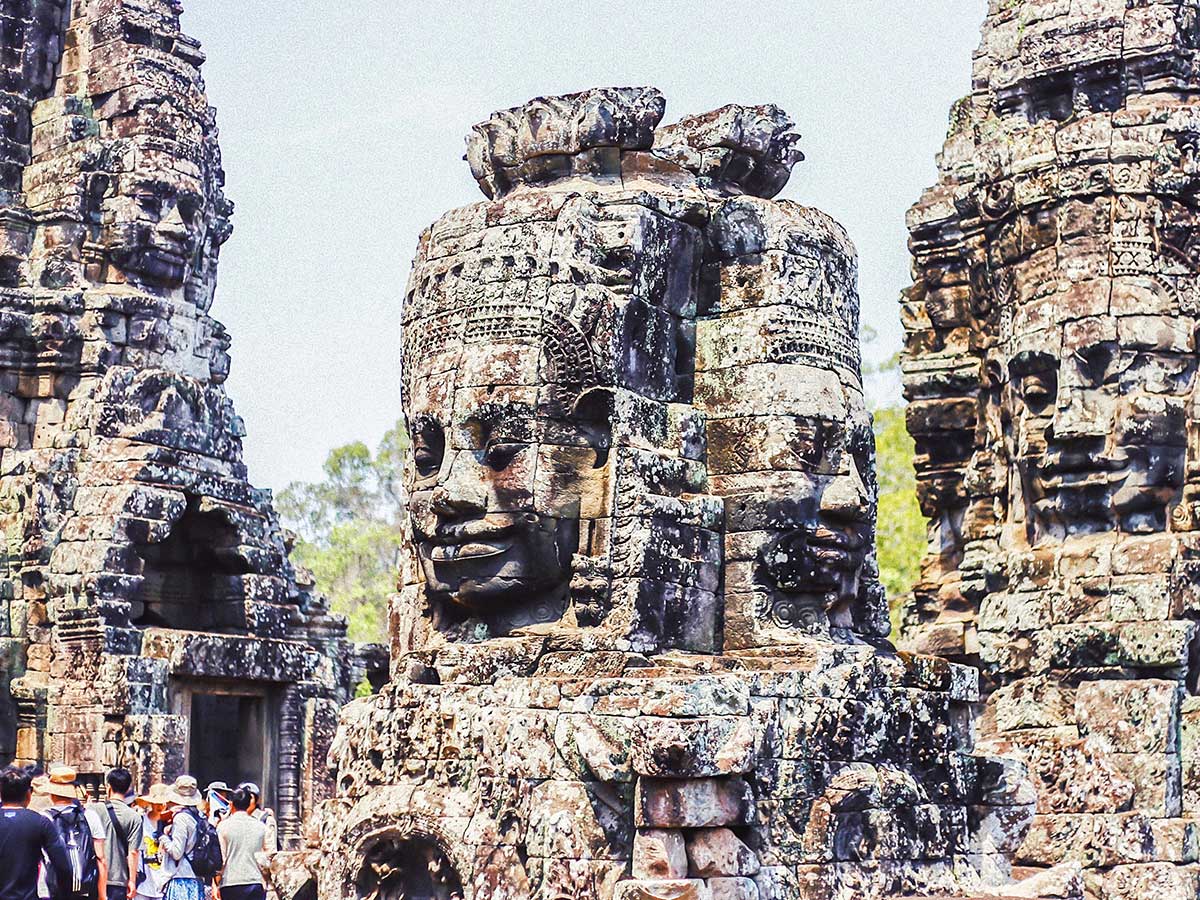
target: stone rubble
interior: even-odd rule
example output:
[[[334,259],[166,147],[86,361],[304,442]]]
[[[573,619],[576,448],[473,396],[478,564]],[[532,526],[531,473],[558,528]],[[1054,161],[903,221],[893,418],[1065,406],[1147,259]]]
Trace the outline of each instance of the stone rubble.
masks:
[[[0,102],[0,525],[4,551],[0,585],[0,759],[34,763],[68,762],[94,783],[114,764],[130,767],[140,787],[177,776],[188,763],[190,725],[177,690],[225,689],[262,696],[270,708],[264,736],[279,753],[265,788],[277,809],[283,841],[295,843],[304,814],[327,796],[332,784],[324,763],[338,711],[364,673],[345,638],[345,627],[288,561],[288,543],[266,493],[249,485],[241,454],[243,427],[222,387],[229,370],[229,335],[210,314],[219,250],[231,231],[214,115],[205,98],[199,44],[179,30],[180,3],[169,0],[4,0],[0,7],[4,73]]]

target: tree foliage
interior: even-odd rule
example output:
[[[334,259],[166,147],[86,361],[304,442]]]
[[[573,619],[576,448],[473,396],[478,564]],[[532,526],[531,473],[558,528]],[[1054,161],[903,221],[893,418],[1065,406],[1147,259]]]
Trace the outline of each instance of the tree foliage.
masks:
[[[915,472],[913,464],[915,445],[905,426],[905,407],[901,404],[876,408],[874,414],[879,492],[877,534],[878,558],[881,580],[886,589],[895,625],[899,608],[919,577],[921,559],[926,549],[926,523],[917,501]]]
[[[359,641],[386,641],[388,597],[395,591],[395,574],[401,536],[402,495],[401,468],[409,441],[400,421],[384,435],[374,453],[361,441],[331,449],[323,466],[324,479],[316,483],[292,482],[279,494],[276,505],[283,523],[300,535],[293,552],[294,561],[312,571],[319,591],[329,597],[333,610],[348,616],[350,638]]]

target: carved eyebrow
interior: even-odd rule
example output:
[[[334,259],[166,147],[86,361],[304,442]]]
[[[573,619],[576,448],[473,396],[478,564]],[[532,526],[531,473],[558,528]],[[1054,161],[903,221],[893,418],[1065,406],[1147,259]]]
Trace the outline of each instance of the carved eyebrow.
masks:
[[[135,184],[135,189],[144,192],[152,192],[156,195],[175,195],[178,191],[176,186],[168,182],[157,179],[149,178],[151,179],[140,179]]]
[[[1008,366],[1010,377],[1016,377],[1056,369],[1056,360],[1051,354],[1040,351],[1022,351],[1011,359]]]
[[[409,429],[410,435],[416,436],[429,429],[435,429],[441,427],[439,422],[432,416],[428,414],[420,414],[412,419]]]
[[[492,429],[507,419],[527,419],[535,414],[534,406],[526,403],[489,402],[478,407],[466,420],[466,424],[476,424],[487,429]]]

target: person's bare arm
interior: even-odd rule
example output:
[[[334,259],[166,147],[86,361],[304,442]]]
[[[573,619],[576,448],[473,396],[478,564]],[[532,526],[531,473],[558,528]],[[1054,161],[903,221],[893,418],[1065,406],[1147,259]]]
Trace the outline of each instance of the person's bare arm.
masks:
[[[215,873],[213,879],[213,892],[214,900],[220,900],[220,889],[225,867],[228,863],[229,858],[228,843],[226,835],[218,828],[218,837],[221,850],[223,863],[222,868]]]
[[[131,847],[128,858],[128,863],[129,879],[127,893],[127,897],[131,900],[135,895],[137,891],[137,875],[139,870],[141,854],[140,853],[140,840],[137,848]]]
[[[94,848],[96,856],[99,878],[98,882],[101,892],[105,891],[108,883],[107,879],[108,871],[105,849],[105,842],[102,838],[93,840]]]

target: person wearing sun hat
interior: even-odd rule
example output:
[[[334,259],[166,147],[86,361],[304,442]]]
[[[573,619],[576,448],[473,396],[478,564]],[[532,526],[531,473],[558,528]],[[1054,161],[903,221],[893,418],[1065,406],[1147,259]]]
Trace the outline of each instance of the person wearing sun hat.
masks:
[[[230,797],[233,791],[224,781],[216,781],[209,784],[204,792],[207,805],[208,820],[215,828],[219,823],[230,811]]]
[[[203,799],[196,778],[181,774],[168,789],[167,798],[172,809],[171,822],[159,843],[164,855],[164,867],[168,877],[163,895],[164,900],[205,900],[204,883],[196,876],[188,856],[195,848],[198,838],[198,821],[202,814],[199,810]]]
[[[80,801],[84,793],[77,781],[77,772],[73,767],[65,765],[52,765],[49,769],[44,780],[40,782],[37,791],[51,799],[51,806],[43,814],[52,821],[62,836],[74,865],[72,885],[39,885],[39,896],[54,896],[56,900],[96,900],[107,883],[107,871],[103,822],[95,810],[84,808]]]
[[[168,877],[164,863],[165,855],[161,846],[162,835],[166,826],[165,813],[171,801],[169,788],[166,784],[154,783],[148,792],[136,798],[134,802],[143,815],[143,834],[139,872],[137,878],[137,891],[133,900],[159,900],[163,895]]]

